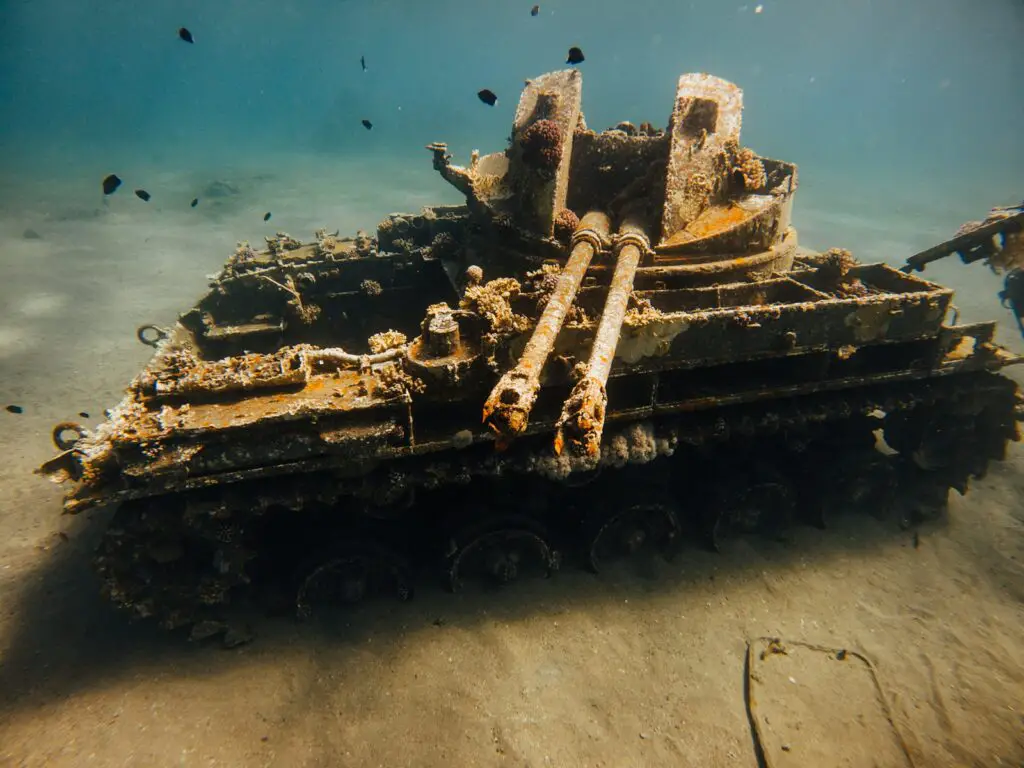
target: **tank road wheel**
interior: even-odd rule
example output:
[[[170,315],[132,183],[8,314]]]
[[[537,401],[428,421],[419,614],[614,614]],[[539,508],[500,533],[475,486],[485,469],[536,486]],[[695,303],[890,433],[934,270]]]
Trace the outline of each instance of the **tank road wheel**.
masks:
[[[851,455],[835,455],[830,457],[828,466],[814,471],[814,499],[808,504],[807,517],[818,527],[825,527],[826,517],[835,510],[847,510],[867,513],[879,520],[887,518],[896,505],[900,483],[899,457],[884,455],[873,447],[866,450],[860,449]]]
[[[719,551],[721,540],[729,535],[754,533],[777,536],[792,525],[796,516],[796,496],[791,483],[779,472],[770,467],[759,471],[730,476],[719,483],[719,489],[713,512],[713,523],[710,527],[710,544],[714,550]]]
[[[374,473],[364,478],[364,494],[358,501],[360,514],[369,519],[392,522],[408,518],[410,510],[417,504],[416,488],[405,473],[392,470]]]
[[[905,458],[921,470],[943,474],[949,485],[964,493],[969,476],[975,471],[983,473],[987,460],[986,456],[973,453],[970,448],[973,426],[949,412],[943,413],[935,409],[921,407],[912,411],[891,414],[886,418],[885,440]]]
[[[970,479],[983,477],[991,460],[1004,460],[1007,442],[1019,440],[1014,414],[1015,400],[1010,381],[1000,389],[980,387],[950,400],[941,400],[932,406],[920,406],[911,410],[891,413],[886,417],[884,433],[886,442],[899,453],[906,465],[901,475],[901,484],[910,507],[910,515],[917,520],[934,518],[942,514],[948,503],[948,489],[952,488],[962,495],[966,493]]]
[[[194,535],[184,521],[185,499],[169,496],[128,501],[118,508],[97,550],[94,565],[101,580],[103,593],[116,604],[133,611],[139,617],[154,617],[167,629],[188,626],[228,603],[230,591],[249,582],[243,565],[248,555],[244,549],[227,547]]]
[[[655,549],[667,559],[671,559],[674,546],[681,536],[681,528],[676,511],[672,505],[666,503],[650,502],[609,509],[609,514],[586,525],[587,561],[592,571],[599,572],[603,563],[634,556],[641,551]]]
[[[562,485],[568,488],[579,489],[590,485],[600,479],[602,474],[603,466],[599,465],[595,468],[590,470],[574,472],[568,475],[567,477],[560,481]]]
[[[514,581],[533,565],[545,578],[560,567],[561,555],[548,545],[546,529],[538,522],[524,516],[510,516],[490,520],[464,529],[451,539],[446,560],[448,583],[451,592],[459,591],[463,585],[463,580],[472,577],[483,584],[500,585]]]
[[[389,549],[371,542],[350,541],[341,546],[331,548],[309,559],[298,571],[296,601],[297,616],[301,619],[310,618],[315,606],[356,604],[370,594],[391,593],[404,602],[413,596],[412,578],[409,566],[401,556]]]

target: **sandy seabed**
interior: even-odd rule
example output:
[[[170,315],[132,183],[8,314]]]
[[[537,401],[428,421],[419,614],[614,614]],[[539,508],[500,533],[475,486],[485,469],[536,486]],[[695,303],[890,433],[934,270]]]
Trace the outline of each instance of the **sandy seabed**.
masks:
[[[895,721],[917,766],[1024,766],[1024,446],[1018,446],[963,498],[954,495],[947,518],[920,528],[917,549],[909,533],[871,518],[840,518],[827,530],[800,529],[787,541],[732,540],[719,555],[688,547],[674,563],[602,574],[567,572],[488,596],[427,591],[410,604],[370,603],[346,617],[300,625],[286,619],[260,619],[255,643],[229,651],[185,642],[145,624],[131,624],[101,600],[88,561],[105,513],[74,519],[60,516],[60,491],[30,472],[51,454],[51,425],[86,410],[95,423],[149,356],[133,335],[142,323],[166,324],[196,299],[239,239],[258,241],[278,228],[304,239],[317,227],[372,230],[383,213],[456,200],[431,173],[382,168],[371,161],[289,158],[278,174],[238,167],[149,177],[150,203],[132,198],[130,180],[105,206],[94,183],[0,180],[0,307],[0,399],[23,406],[23,415],[0,412],[0,733],[0,765],[547,766],[757,766],[744,700],[746,641],[766,634],[862,651],[874,662]],[[971,205],[960,219],[932,206],[909,212],[829,208],[807,188],[798,195],[796,222],[806,246],[848,246],[864,260],[901,258],[946,236],[966,218],[984,214]],[[1022,351],[1010,317],[997,303],[998,280],[979,265],[967,269],[954,260],[927,273],[954,286],[963,318],[1003,320],[1002,341]],[[834,739],[793,739],[786,754],[789,765],[869,765],[850,751],[847,723],[836,721]],[[792,679],[795,700],[808,690],[850,696],[827,677]],[[882,729],[859,738],[862,752],[884,755],[892,735]],[[207,183],[228,180],[238,192],[187,204]]]

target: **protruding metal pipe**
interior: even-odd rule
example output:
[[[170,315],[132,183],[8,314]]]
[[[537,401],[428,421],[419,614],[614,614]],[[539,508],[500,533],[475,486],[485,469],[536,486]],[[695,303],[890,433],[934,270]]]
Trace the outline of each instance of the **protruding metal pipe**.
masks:
[[[644,254],[650,252],[650,240],[639,218],[627,215],[615,239],[616,265],[585,373],[577,383],[564,405],[557,429],[554,448],[560,456],[567,443],[575,454],[596,457],[599,453],[607,405],[606,384],[614,357],[636,273]]]
[[[508,439],[522,433],[527,427],[529,416],[540,388],[541,372],[554,346],[557,336],[572,305],[593,256],[609,242],[610,220],[603,212],[593,211],[586,214],[573,234],[571,254],[516,366],[505,373],[492,390],[484,405],[483,420],[498,436]]]

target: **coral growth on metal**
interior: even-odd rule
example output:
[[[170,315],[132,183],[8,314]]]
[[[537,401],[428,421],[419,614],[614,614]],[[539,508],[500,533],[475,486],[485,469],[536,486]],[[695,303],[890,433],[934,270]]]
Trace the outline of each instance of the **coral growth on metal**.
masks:
[[[678,438],[656,428],[662,418],[734,405],[998,368],[1017,359],[993,343],[993,323],[946,324],[952,291],[880,264],[862,265],[846,252],[802,253],[789,218],[798,182],[795,165],[761,156],[740,144],[743,92],[735,85],[708,75],[682,75],[666,130],[624,122],[601,133],[588,128],[581,112],[582,76],[575,68],[528,80],[518,105],[508,148],[458,167],[443,143],[430,144],[435,169],[466,196],[466,204],[388,216],[373,235],[340,236],[320,229],[309,245],[279,232],[261,252],[242,242],[200,301],[153,341],[157,352],[104,424],[81,436],[41,469],[56,480],[77,480],[65,503],[72,512],[105,503],[325,469],[351,479],[387,461],[472,452],[466,472],[495,473],[503,464],[561,476],[619,461],[622,445],[643,424],[652,449],[627,452],[629,461],[651,461]]]

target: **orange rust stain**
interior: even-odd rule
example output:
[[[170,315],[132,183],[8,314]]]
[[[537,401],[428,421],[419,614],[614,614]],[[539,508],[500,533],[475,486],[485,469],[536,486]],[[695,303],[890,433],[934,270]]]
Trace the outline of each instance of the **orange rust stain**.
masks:
[[[343,390],[358,383],[362,377],[358,372],[342,370],[340,374],[331,376],[321,376],[310,378],[298,393],[278,396],[285,400],[293,401],[295,397],[322,397],[326,390],[331,390],[325,393],[330,394],[335,390]]]
[[[696,239],[707,237],[722,233],[739,226],[753,218],[757,214],[733,204],[727,207],[721,206],[716,206],[707,210],[686,228],[686,232]]]
[[[680,246],[687,245],[699,240],[723,234],[748,222],[757,216],[761,211],[751,211],[734,204],[714,206],[706,210],[685,228],[675,233],[663,242],[664,247]]]
[[[317,377],[310,379],[302,389],[296,392],[276,392],[270,395],[254,391],[233,402],[191,404],[188,412],[181,414],[182,418],[180,429],[187,431],[191,429],[207,429],[232,426],[240,426],[287,413],[301,403],[317,410],[334,410],[343,411],[352,408],[362,376],[355,371],[342,371],[340,376]],[[372,393],[375,388],[370,376],[366,380],[368,391]]]

